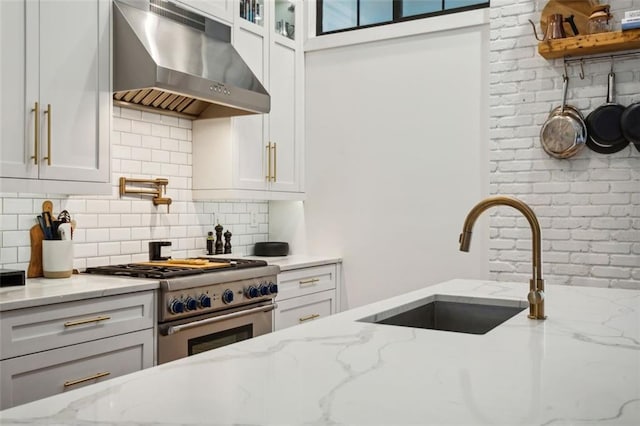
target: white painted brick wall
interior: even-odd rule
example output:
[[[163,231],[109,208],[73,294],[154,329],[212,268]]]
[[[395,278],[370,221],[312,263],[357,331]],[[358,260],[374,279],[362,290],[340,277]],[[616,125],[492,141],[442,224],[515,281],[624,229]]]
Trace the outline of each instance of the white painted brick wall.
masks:
[[[538,215],[543,232],[543,271],[547,283],[640,289],[640,153],[631,145],[621,152],[610,155],[597,154],[586,148],[577,156],[563,160],[555,159],[547,155],[540,146],[539,131],[549,112],[561,102],[563,60],[546,60],[537,54],[537,47],[528,18],[537,23],[547,0],[492,0],[490,12],[490,189],[493,194],[513,195],[528,203]],[[529,227],[523,219],[514,220],[515,210],[501,207],[494,212],[491,220],[490,271],[492,278],[504,281],[529,279],[531,272],[531,244]],[[581,81],[579,64],[569,67],[569,85],[568,102],[581,110],[585,115],[605,101],[606,77],[610,66],[608,62],[591,63],[587,61],[584,65],[585,78]],[[616,102],[623,104],[640,101],[640,56],[615,60],[616,86]],[[616,30],[624,10],[640,9],[640,0],[611,1]]]
[[[269,202],[259,201],[198,202],[191,199],[191,170],[192,158],[191,121],[152,113],[114,107],[111,146],[112,168],[112,196],[68,196],[52,194],[1,193],[0,214],[0,267],[26,270],[30,259],[29,229],[36,223],[35,218],[41,211],[42,201],[52,199],[55,214],[66,208],[79,223],[74,235],[75,267],[81,270],[91,266],[148,260],[148,241],[167,240],[172,242],[172,256],[177,257],[196,256],[205,253],[207,232],[219,223],[232,232],[232,252],[239,255],[252,254],[254,243],[268,240]],[[169,179],[167,194],[173,201],[168,214],[165,206],[154,207],[150,198],[135,195],[119,197],[118,182],[121,176],[132,178],[152,178],[161,177]],[[251,227],[251,213],[257,213],[258,227]]]

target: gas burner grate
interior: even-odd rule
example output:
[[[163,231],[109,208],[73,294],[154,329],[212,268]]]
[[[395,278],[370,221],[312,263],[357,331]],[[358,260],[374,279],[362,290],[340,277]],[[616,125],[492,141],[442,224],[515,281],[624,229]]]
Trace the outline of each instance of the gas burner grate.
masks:
[[[260,260],[236,259],[208,259],[220,263],[228,263],[230,266],[219,268],[193,268],[186,266],[177,265],[173,266],[156,265],[147,265],[132,263],[128,264],[110,265],[87,268],[85,272],[92,274],[110,275],[132,277],[162,279],[181,277],[232,270],[266,266],[267,262]]]

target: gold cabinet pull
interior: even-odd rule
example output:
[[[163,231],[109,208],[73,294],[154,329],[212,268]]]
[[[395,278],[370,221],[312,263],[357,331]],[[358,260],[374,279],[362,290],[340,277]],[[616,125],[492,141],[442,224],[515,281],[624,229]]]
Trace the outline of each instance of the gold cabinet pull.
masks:
[[[71,321],[64,323],[65,328],[66,327],[71,327],[75,326],[89,323],[105,321],[111,319],[111,318],[112,317],[104,315],[106,316],[99,316]]]
[[[276,182],[277,178],[277,148],[276,143],[273,143],[273,174],[272,181],[275,182]]]
[[[48,104],[47,109],[44,114],[47,114],[47,156],[42,159],[47,160],[47,165],[51,165],[52,160],[51,151],[51,123],[52,119],[51,117],[52,113],[51,108],[51,104]]]
[[[38,164],[39,146],[39,129],[40,125],[39,120],[40,114],[39,103],[35,102],[34,108],[30,111],[35,112],[34,121],[34,154],[30,158],[34,160],[34,164],[36,165]]]
[[[319,315],[321,314],[310,314],[312,315],[307,315],[309,316],[299,318],[299,322],[303,322],[315,319],[321,316]]]
[[[110,375],[110,372],[101,372],[94,374],[94,375],[83,378],[64,382],[64,388],[72,386],[85,382],[101,378]]]
[[[313,278],[311,279],[303,280],[299,281],[300,288],[301,287],[313,285],[321,280],[318,278]]]
[[[271,179],[271,143],[267,143],[269,144],[266,146],[267,155],[268,159],[268,172],[266,177],[267,181],[270,181]]]

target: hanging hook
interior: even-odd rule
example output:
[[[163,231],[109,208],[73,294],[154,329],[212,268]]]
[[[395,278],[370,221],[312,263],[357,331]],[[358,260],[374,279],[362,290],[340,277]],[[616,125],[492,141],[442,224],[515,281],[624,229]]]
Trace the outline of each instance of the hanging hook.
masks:
[[[580,72],[579,76],[581,80],[584,80],[585,76],[584,71],[584,60],[582,59],[580,59]]]
[[[611,55],[611,68],[610,73],[613,74],[614,68],[614,57],[615,56]]]
[[[568,77],[568,71],[566,57],[564,60],[564,70],[563,79],[567,79]]]

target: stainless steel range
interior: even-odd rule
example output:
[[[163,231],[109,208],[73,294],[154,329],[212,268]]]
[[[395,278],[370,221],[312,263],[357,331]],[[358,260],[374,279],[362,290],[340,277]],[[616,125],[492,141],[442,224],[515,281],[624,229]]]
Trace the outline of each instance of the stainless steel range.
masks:
[[[160,290],[158,300],[158,364],[192,355],[271,332],[273,323],[272,312],[277,306],[274,302],[277,291],[276,277],[280,270],[278,266],[269,266],[263,261],[240,259],[205,259],[199,260],[186,260],[182,263],[150,262],[87,268],[87,273],[153,278],[160,279]]]

